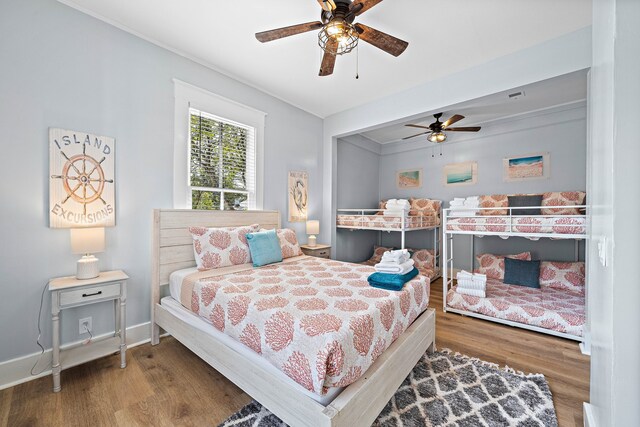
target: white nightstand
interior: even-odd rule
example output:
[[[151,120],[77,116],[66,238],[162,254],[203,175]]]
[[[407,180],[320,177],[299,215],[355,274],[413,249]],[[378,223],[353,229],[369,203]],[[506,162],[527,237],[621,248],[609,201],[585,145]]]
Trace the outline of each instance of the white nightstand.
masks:
[[[317,244],[316,246],[300,245],[301,250],[305,255],[329,259],[331,256],[331,246],[329,245]]]
[[[52,342],[53,360],[52,364],[53,392],[61,391],[60,379],[61,370],[120,351],[120,368],[126,368],[126,282],[129,277],[121,270],[101,272],[95,279],[78,280],[74,276],[51,279],[48,286],[51,292],[52,318]],[[94,342],[87,346],[80,346],[68,349],[60,354],[60,311],[66,309],[110,300],[114,300],[115,324],[114,336]]]

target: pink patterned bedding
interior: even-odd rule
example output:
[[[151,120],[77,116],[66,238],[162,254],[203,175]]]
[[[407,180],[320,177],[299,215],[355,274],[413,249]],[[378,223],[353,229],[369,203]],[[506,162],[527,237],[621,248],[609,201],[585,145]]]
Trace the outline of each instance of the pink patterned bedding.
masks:
[[[330,387],[345,387],[358,379],[369,367],[408,327],[427,307],[429,295],[429,280],[421,275],[407,283],[401,292],[391,292],[370,287],[366,279],[375,270],[367,266],[311,257],[301,256],[277,264],[256,268],[250,266],[235,272],[216,276],[213,270],[207,278],[201,272],[182,281],[181,303],[221,331],[249,347],[308,390],[322,395]]]
[[[455,285],[447,294],[447,307],[474,312],[493,317],[531,325],[577,336],[582,336],[585,323],[585,295],[547,287],[538,289],[505,284],[495,279],[487,279],[486,298],[483,298],[457,293]]]
[[[337,215],[337,226],[364,228],[400,229],[402,226],[402,217],[379,215]],[[432,227],[439,224],[439,219],[436,214],[423,216],[410,216],[405,219],[405,228],[415,228]]]
[[[586,234],[586,216],[566,216],[515,216],[511,217],[507,216],[489,217],[478,216],[472,217],[456,217],[447,219],[447,230],[452,231],[500,232],[535,233],[576,234]]]

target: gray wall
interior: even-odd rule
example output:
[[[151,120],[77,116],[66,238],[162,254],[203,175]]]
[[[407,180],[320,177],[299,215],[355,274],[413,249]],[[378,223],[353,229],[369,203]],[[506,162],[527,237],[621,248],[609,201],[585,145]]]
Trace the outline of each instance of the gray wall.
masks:
[[[380,164],[379,145],[359,135],[355,135],[338,140],[338,148],[337,171],[339,184],[337,190],[338,208],[377,208],[379,199],[379,176]],[[362,262],[371,256],[374,244],[378,242],[378,231],[351,231],[344,229],[339,229],[336,234],[335,255],[336,259],[353,262]]]
[[[423,148],[425,143],[420,141],[409,144],[392,144],[383,148],[380,164],[380,198],[417,197],[427,197],[448,201],[455,197],[488,194],[536,193],[547,191],[586,190],[586,109],[584,101],[571,106],[557,107],[544,111],[485,124],[479,134],[451,134],[451,142],[442,146],[442,157],[438,147],[433,151],[429,148]],[[476,238],[476,252],[509,253],[530,249],[536,258],[559,260],[572,260],[574,256],[574,242],[541,240],[535,243],[525,239],[513,238],[505,241],[497,237]],[[502,163],[504,157],[539,152],[550,152],[551,173],[548,179],[516,182],[504,182]],[[478,179],[476,184],[460,186],[445,186],[442,182],[442,170],[445,164],[476,160],[478,167]],[[396,170],[422,168],[424,172],[422,189],[397,190],[395,182]],[[457,236],[454,245],[455,268],[470,268],[470,236]],[[407,245],[413,247],[433,247],[428,232],[412,232],[407,234]],[[399,245],[399,235],[383,233],[383,244]]]
[[[637,239],[640,234],[638,215],[640,208],[640,170],[637,166],[640,150],[638,143],[640,107],[638,103],[640,96],[640,26],[640,2],[631,0],[593,0],[593,66],[591,75],[590,148],[589,175],[591,192],[592,222],[589,261],[588,312],[592,333],[590,401],[593,414],[592,426],[636,426],[640,417],[640,364],[637,359],[640,353],[639,312],[640,290],[637,280],[628,280],[640,256]],[[605,245],[608,259],[605,265],[599,259],[598,244]]]
[[[0,126],[3,152],[0,156],[0,188],[4,206],[0,213],[2,244],[0,251],[0,278],[3,295],[0,305],[4,327],[0,328],[0,361],[36,352],[36,323],[41,292],[49,277],[75,274],[76,256],[71,254],[68,230],[48,229],[48,127],[58,127],[111,136],[116,138],[117,226],[106,230],[107,251],[99,256],[101,269],[122,268],[131,276],[127,308],[128,324],[133,325],[149,321],[151,209],[172,207],[172,191],[174,98],[172,78],[177,78],[267,113],[265,135],[265,180],[264,209],[279,209],[286,221],[286,182],[288,169],[309,171],[310,191],[310,217],[320,217],[322,192],[321,155],[322,120],[252,88],[51,0],[3,1],[0,16]],[[63,312],[63,342],[78,340],[78,318],[92,315],[95,334],[108,332],[113,316],[110,305],[102,304]],[[49,294],[45,298],[43,343],[50,347]],[[301,240],[305,239],[302,223],[294,224]]]

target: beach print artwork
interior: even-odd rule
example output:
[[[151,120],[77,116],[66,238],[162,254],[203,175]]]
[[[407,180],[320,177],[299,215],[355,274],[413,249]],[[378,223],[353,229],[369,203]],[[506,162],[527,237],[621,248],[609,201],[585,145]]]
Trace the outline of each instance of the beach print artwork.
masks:
[[[307,172],[299,171],[290,171],[288,178],[289,213],[288,218],[289,222],[303,222],[307,220],[308,190],[308,176]]]
[[[443,171],[443,178],[444,184],[449,186],[454,185],[464,185],[475,184],[477,180],[477,162],[466,162],[462,163],[458,163],[445,165]]]
[[[422,169],[413,169],[411,170],[398,171],[396,177],[396,181],[398,189],[411,188],[418,188],[422,187]]]
[[[544,178],[548,176],[548,170],[549,166],[548,157],[548,153],[539,153],[507,158],[503,159],[504,173],[504,177],[505,181],[517,181]]]

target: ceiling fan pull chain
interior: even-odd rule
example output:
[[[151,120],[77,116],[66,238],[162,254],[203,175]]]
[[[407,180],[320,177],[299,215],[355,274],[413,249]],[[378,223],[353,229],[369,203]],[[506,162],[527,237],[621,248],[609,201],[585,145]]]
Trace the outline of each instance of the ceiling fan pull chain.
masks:
[[[442,153],[442,144],[440,144],[440,156],[444,155]]]
[[[356,45],[356,74],[355,79],[359,79],[359,45]]]

